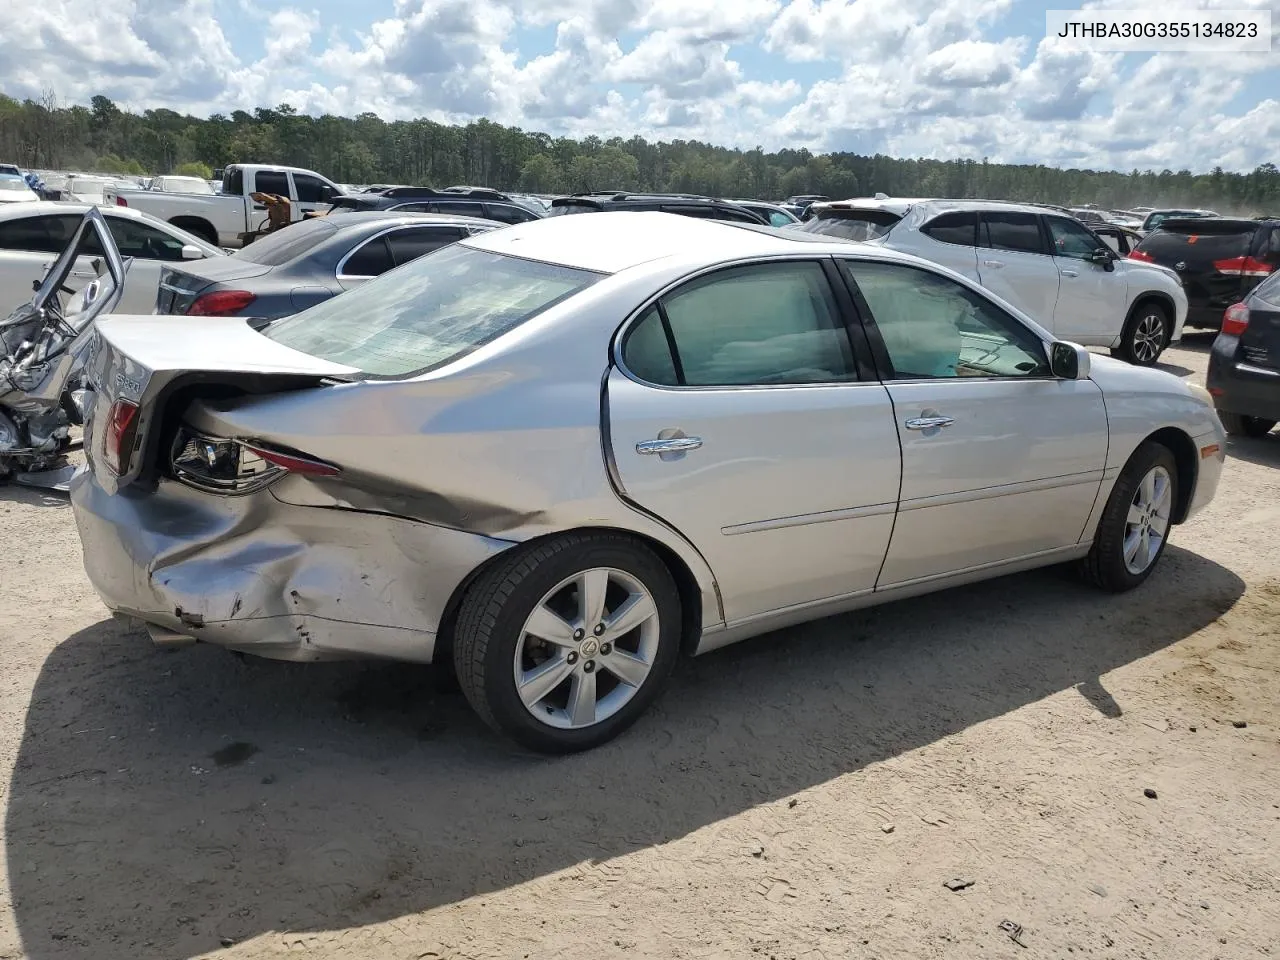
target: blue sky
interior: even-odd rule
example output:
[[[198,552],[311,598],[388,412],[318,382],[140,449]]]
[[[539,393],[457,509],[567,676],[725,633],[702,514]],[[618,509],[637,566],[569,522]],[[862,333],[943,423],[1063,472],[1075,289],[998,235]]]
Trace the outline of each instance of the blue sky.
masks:
[[[65,101],[83,102],[100,92],[135,110],[161,106],[201,114],[289,102],[304,112],[464,121],[480,116],[554,134],[697,139],[741,147],[832,149],[1121,169],[1248,169],[1280,157],[1280,41],[1269,54],[1101,54],[1045,39],[1045,9],[1070,5],[1017,0],[684,0],[147,0],[9,0],[12,12],[0,37],[0,92],[22,98],[52,90]],[[1088,0],[1087,8],[1168,12],[1203,7],[1272,9],[1271,0]]]

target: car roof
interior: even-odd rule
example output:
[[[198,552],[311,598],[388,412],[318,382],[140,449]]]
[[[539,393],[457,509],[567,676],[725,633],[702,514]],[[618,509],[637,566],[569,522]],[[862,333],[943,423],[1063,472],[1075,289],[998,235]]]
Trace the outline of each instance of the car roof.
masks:
[[[813,205],[810,209],[819,216],[826,210],[881,210],[903,216],[912,209],[921,208],[924,212],[932,214],[954,211],[999,211],[1041,214],[1047,212],[1045,207],[1032,204],[1009,201],[973,199],[919,198],[852,198],[847,200],[827,202]]]
[[[612,275],[654,261],[673,258],[702,262],[709,266],[740,259],[801,254],[817,255],[840,254],[914,264],[926,263],[918,258],[891,250],[765,225],[692,218],[677,214],[654,211],[633,212],[605,211],[591,215],[553,217],[510,226],[466,239],[462,244],[487,251]]]
[[[344,211],[324,215],[324,219],[329,219],[338,227],[350,227],[373,222],[384,222],[389,225],[400,222],[470,225],[505,226],[505,224],[489,219],[443,213],[409,212],[377,210]]]
[[[107,207],[82,201],[41,201],[37,200],[11,203],[0,206],[0,219],[8,220],[24,216],[61,214],[82,215],[91,208],[95,208],[105,215],[141,220],[163,224],[163,220],[145,213],[139,209],[115,206]]]

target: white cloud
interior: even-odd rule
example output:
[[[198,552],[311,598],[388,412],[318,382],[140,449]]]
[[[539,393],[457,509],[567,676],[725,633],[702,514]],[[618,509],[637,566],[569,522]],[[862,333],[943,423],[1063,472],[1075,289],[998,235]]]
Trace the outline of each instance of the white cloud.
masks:
[[[65,100],[84,102],[99,92],[135,109],[163,106],[205,114],[289,102],[302,111],[351,115],[368,110],[390,119],[424,116],[455,123],[480,116],[554,134],[691,138],[740,146],[799,147],[1107,167],[1246,168],[1272,158],[1278,130],[1274,90],[1280,90],[1280,16],[1274,17],[1275,49],[1270,55],[1088,53],[1045,37],[1036,17],[1024,36],[1010,35],[1015,0],[554,0],[395,0],[390,14],[352,26],[311,9],[307,0],[277,5],[241,0],[238,7],[207,0],[12,0],[0,41],[0,91],[22,99],[53,89]],[[1116,9],[1271,8],[1275,0],[1086,0],[1085,6]],[[531,45],[552,24],[555,41]],[[219,22],[217,11],[231,9],[238,23]]]

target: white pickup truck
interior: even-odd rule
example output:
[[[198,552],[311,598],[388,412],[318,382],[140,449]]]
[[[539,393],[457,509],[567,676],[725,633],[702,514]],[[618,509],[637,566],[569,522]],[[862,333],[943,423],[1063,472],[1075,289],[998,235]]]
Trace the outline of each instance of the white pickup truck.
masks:
[[[326,178],[312,171],[284,166],[238,164],[225,167],[221,193],[207,195],[146,190],[108,190],[104,196],[104,204],[136,208],[168,222],[211,243],[225,247],[240,247],[243,235],[264,226],[268,216],[266,206],[253,202],[251,195],[258,192],[288,197],[293,203],[293,217],[299,220],[306,212],[327,209],[333,199],[344,192],[341,188]]]

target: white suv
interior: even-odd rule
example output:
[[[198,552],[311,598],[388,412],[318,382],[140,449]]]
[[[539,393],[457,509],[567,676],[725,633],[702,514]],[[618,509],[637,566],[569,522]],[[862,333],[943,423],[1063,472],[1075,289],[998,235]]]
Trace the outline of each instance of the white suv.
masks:
[[[939,263],[969,277],[1025,311],[1056,336],[1088,346],[1104,346],[1132,364],[1153,365],[1169,343],[1181,340],[1188,302],[1177,274],[1166,268],[1118,257],[1103,240],[1074,218],[1041,206],[977,200],[876,198],[813,204],[810,220],[792,229],[858,241],[873,242]]]

